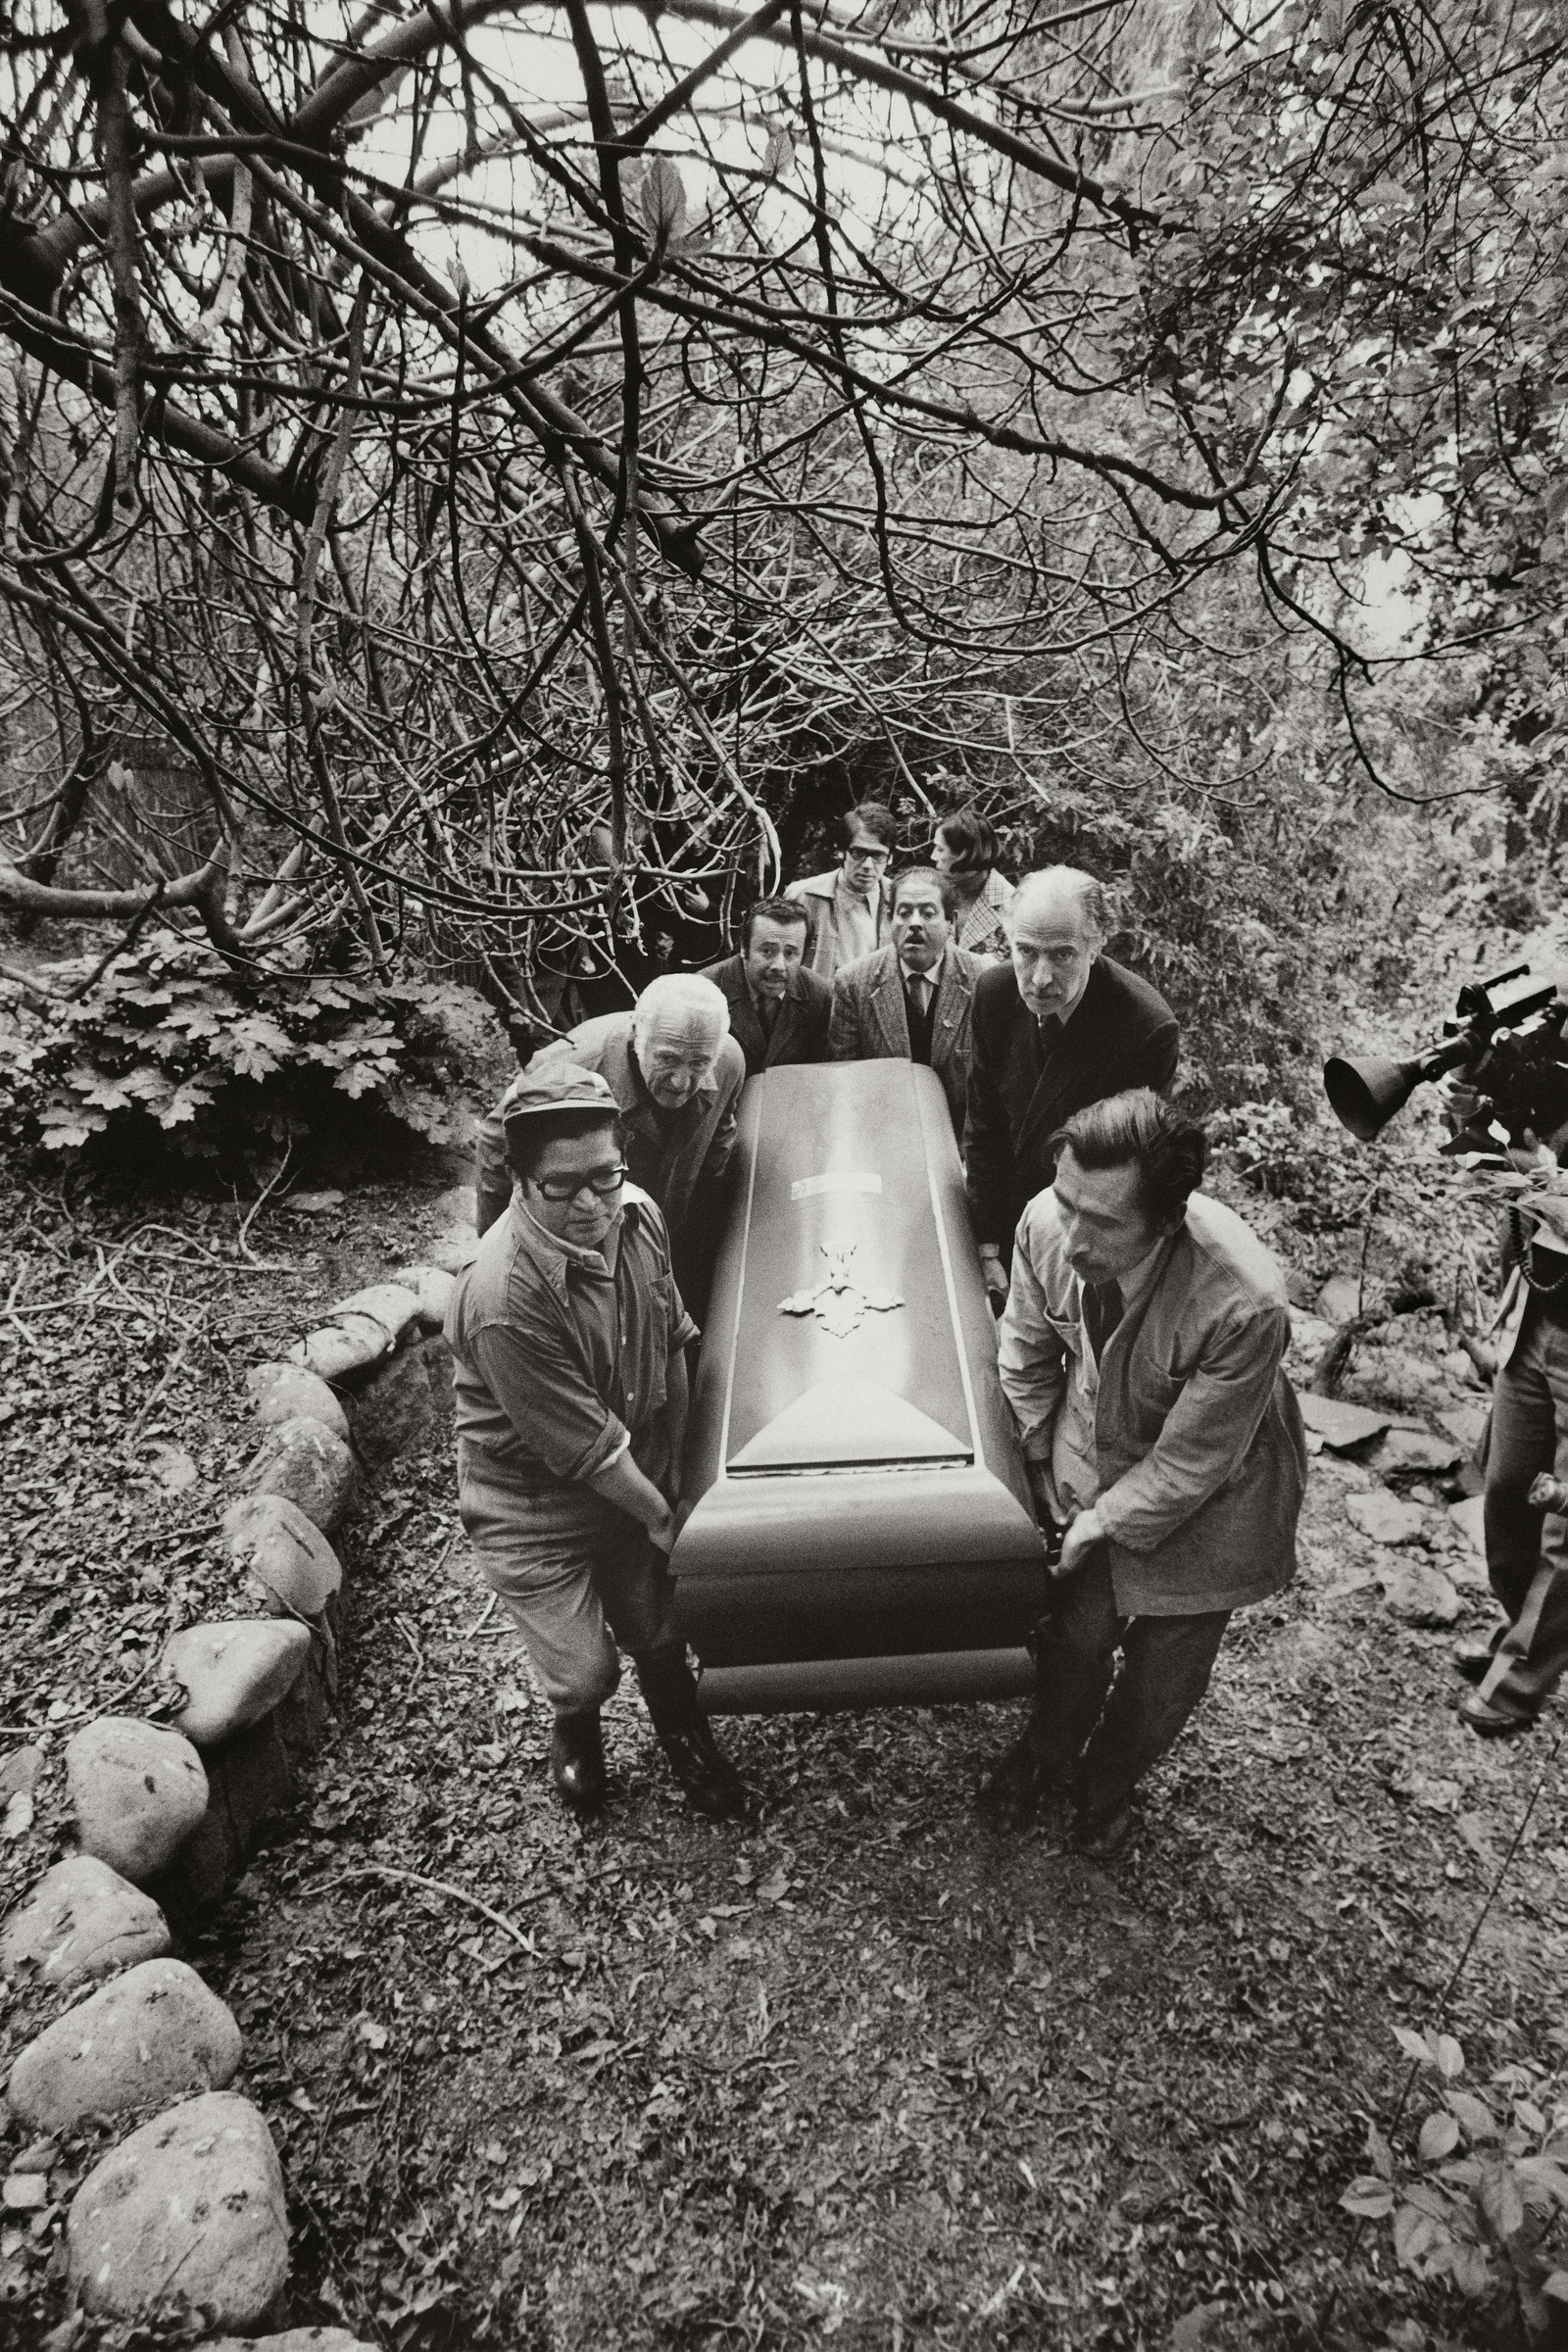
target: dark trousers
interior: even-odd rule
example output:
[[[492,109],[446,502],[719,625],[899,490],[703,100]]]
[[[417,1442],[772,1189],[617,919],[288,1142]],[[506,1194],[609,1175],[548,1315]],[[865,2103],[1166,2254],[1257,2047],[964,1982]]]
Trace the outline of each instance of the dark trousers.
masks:
[[[1558,1294],[1548,1303],[1532,1297],[1512,1357],[1496,1377],[1485,1479],[1484,1524],[1490,1584],[1509,1622],[1494,1642],[1494,1662],[1479,1689],[1479,1698],[1501,1712],[1535,1716],[1568,1666],[1568,1521],[1531,1506],[1526,1498],[1532,1479],[1543,1470],[1568,1480],[1568,1302]]]
[[[1111,1813],[1123,1805],[1140,1780],[1171,1746],[1205,1691],[1231,1612],[1224,1610],[1193,1615],[1121,1617],[1117,1613],[1107,1548],[1101,1544],[1055,1591],[1052,1612],[1039,1626],[1036,1717],[1048,1747],[1052,1777],[1071,1781],[1081,1807],[1094,1818]],[[1123,1661],[1112,1690],[1111,1683],[1118,1647]]]

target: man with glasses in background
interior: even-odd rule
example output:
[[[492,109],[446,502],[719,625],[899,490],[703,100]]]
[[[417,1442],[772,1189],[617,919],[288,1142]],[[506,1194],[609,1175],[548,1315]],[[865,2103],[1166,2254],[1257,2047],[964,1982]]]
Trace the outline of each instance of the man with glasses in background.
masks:
[[[562,1058],[538,1057],[505,1095],[498,1114],[514,1194],[456,1288],[445,1326],[455,1364],[460,1513],[484,1575],[520,1630],[554,1716],[550,1759],[554,1787],[573,1811],[591,1814],[605,1801],[607,1780],[599,1710],[619,1683],[618,1645],[629,1652],[653,1726],[693,1809],[716,1819],[744,1810],[744,1784],[715,1743],[671,1615],[673,1591],[667,1571],[688,1406],[687,1344],[697,1336],[672,1276],[665,1224],[655,1202],[628,1181],[618,1102],[603,1077]]]
[[[1174,1076],[1181,1036],[1170,1006],[1150,984],[1102,954],[1111,921],[1102,886],[1091,874],[1055,865],[1023,878],[1007,914],[1009,962],[981,972],[974,985],[971,1052],[963,1149],[972,1220],[994,1312],[1000,1315],[1006,1301],[1013,1239],[1026,1203],[1051,1184],[1055,1166],[1052,1140],[1074,1112],[1112,1095],[1144,1086],[1162,1093]]]
[[[790,883],[784,896],[804,908],[808,926],[804,965],[825,983],[831,983],[840,967],[871,954],[889,942],[892,895],[885,878],[897,840],[897,825],[889,809],[871,801],[855,807],[842,820],[843,852],[837,868]]]

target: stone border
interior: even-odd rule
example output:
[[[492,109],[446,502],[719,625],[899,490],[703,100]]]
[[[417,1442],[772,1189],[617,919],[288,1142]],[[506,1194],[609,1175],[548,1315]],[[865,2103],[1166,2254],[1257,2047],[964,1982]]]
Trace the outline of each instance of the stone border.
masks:
[[[343,1298],[280,1362],[253,1367],[246,1380],[263,1442],[221,1525],[254,1614],[188,1626],[168,1641],[160,1663],[186,1694],[172,1724],[101,1715],[73,1736],[64,1754],[80,1849],[49,1868],[0,1928],[0,1975],[29,1975],[62,1996],[56,2015],[11,2062],[6,2100],[39,2150],[91,2118],[137,2126],[98,2160],[76,2191],[67,2218],[68,2280],[80,2306],[115,2319],[150,2318],[176,2278],[185,2303],[206,2313],[211,2352],[239,2352],[235,2337],[278,2321],[289,2269],[285,2190],[278,2155],[261,2110],[230,2090],[243,2048],[236,2019],[171,1945],[220,1900],[253,1858],[262,1822],[293,1801],[337,1696],[341,1566],[330,1541],[362,1485],[432,1425],[446,1350],[439,1335],[456,1273],[472,1259],[478,1240],[466,1216],[442,1235],[425,1262]],[[304,2328],[254,2341],[258,2352],[371,2352],[343,2329]],[[26,2151],[6,2177],[6,2204],[17,2216],[47,2203],[47,2169]],[[466,1213],[472,1195],[457,1187],[434,1205]]]

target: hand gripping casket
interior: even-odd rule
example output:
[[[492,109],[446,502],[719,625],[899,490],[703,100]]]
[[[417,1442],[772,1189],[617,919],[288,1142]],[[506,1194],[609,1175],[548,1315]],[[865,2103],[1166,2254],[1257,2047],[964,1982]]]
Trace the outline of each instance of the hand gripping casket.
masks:
[[[928,1069],[898,1060],[777,1067],[752,1080],[742,1094],[736,1178],[718,1254],[694,1396],[682,1497],[690,1512],[672,1554],[679,1626],[704,1661],[704,1700],[716,1712],[1003,1695],[1031,1687],[1025,1638],[1047,1602],[1044,1558],[1013,1426],[997,1379],[995,1339],[943,1087]]]

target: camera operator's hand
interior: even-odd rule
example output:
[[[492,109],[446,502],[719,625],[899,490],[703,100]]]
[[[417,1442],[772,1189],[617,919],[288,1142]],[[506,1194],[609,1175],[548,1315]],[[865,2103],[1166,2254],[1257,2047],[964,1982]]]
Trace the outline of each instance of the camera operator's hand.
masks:
[[[1517,1201],[1522,1213],[1544,1226],[1555,1241],[1568,1243],[1568,1195],[1557,1193],[1529,1193]]]
[[[1441,1080],[1435,1090],[1443,1109],[1456,1133],[1491,1113],[1494,1106],[1492,1099],[1460,1076],[1450,1075]]]

